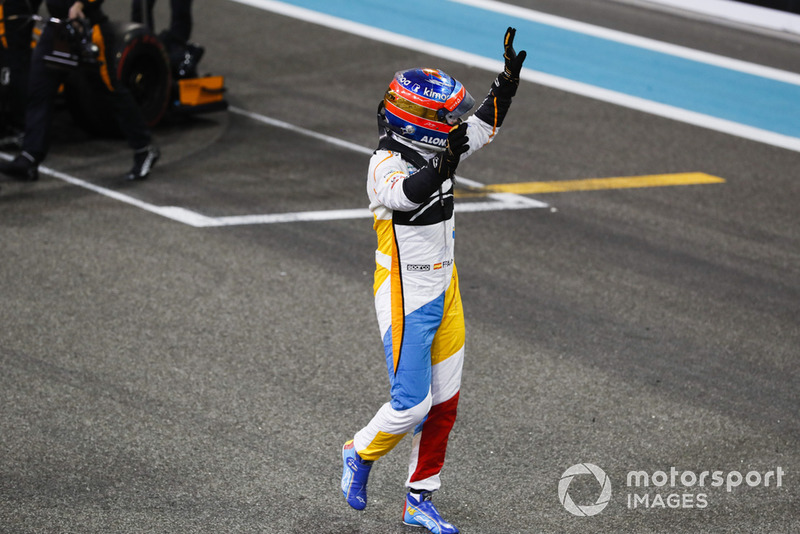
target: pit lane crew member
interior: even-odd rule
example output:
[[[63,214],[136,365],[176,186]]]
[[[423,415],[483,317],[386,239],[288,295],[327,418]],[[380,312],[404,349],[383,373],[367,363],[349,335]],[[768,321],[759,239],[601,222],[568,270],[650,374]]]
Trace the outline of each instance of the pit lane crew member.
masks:
[[[115,35],[112,25],[101,8],[102,0],[45,0],[50,16],[61,19],[87,19],[93,28],[92,38],[100,50],[100,67],[95,73],[97,83],[105,87],[104,95],[110,99],[115,116],[129,145],[134,151],[134,162],[130,170],[124,177],[129,180],[141,180],[147,177],[160,155],[160,151],[152,142],[152,136],[132,95],[118,79],[114,71]],[[21,153],[11,162],[0,162],[0,172],[20,181],[33,181],[38,179],[38,167],[48,153],[56,98],[59,86],[68,72],[49,67],[43,57],[53,49],[56,29],[49,24],[45,27],[33,53],[28,88],[29,92],[25,122],[25,130]]]
[[[2,84],[6,85],[7,97],[4,109],[9,113],[4,122],[0,124],[0,148],[12,147],[19,149],[24,128],[27,88],[32,52],[31,44],[34,24],[34,16],[38,11],[42,0],[0,0],[0,46],[5,57],[4,73],[0,74]]]
[[[192,8],[192,0],[170,0],[170,20],[169,27],[158,34],[160,40],[166,49],[174,75],[180,79],[197,77],[197,66],[205,50],[200,46],[189,42],[193,27]],[[155,21],[153,11],[156,0],[133,0],[131,8],[131,21],[146,24],[155,32]]]

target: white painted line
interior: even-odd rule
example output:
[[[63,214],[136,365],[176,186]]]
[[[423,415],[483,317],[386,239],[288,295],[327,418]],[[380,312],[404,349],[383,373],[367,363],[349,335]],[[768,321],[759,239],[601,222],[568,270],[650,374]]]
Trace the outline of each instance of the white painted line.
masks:
[[[464,52],[457,49],[433,43],[359,23],[289,4],[272,0],[229,0],[234,2],[250,6],[259,9],[276,13],[300,20],[369,39],[429,54],[438,57],[450,59],[465,64],[499,72],[505,67],[503,62]]]
[[[354,143],[313,131],[282,121],[251,112],[235,107],[229,107],[230,112],[242,115],[262,123],[281,128],[350,150],[371,156],[374,150]],[[546,203],[530,198],[518,195],[505,193],[493,193],[486,196],[497,201],[492,205],[502,204],[525,205],[531,208],[541,208],[550,207]],[[472,187],[482,187],[486,185],[457,174],[456,180]],[[310,215],[311,218],[317,215]]]
[[[82,188],[90,190],[107,197],[152,213],[195,227],[209,226],[213,225],[213,219],[180,207],[168,206],[157,206],[113,190],[99,186],[65,173],[53,169],[46,166],[39,165],[39,173],[52,177]],[[1,153],[0,156],[4,159],[9,160],[12,158]]]
[[[785,32],[800,34],[800,15],[792,13],[731,0],[641,0],[644,4],[649,3],[665,5],[670,7],[749,25]]]
[[[464,202],[455,204],[455,211],[460,213],[473,212],[498,211],[503,211],[527,209],[544,208],[549,207],[549,205],[536,201],[536,205],[528,204],[530,203],[514,201],[475,202],[467,203]],[[512,195],[518,198],[525,198],[518,195]]]
[[[310,130],[282,121],[259,114],[247,111],[238,107],[230,106],[229,111],[233,113],[248,117],[258,122],[272,126],[288,130],[305,136],[317,139],[336,146],[364,154],[372,155],[373,150],[347,141]]]
[[[696,112],[597,87],[579,82],[522,68],[521,78],[544,85],[587,97],[670,119],[731,135],[798,152],[800,152],[800,138],[789,136]]]
[[[338,220],[368,218],[372,218],[372,214],[367,208],[362,209],[350,209],[313,211],[286,213],[234,216],[219,217],[215,219],[215,226],[225,226],[298,222],[327,221]]]
[[[313,222],[354,219],[373,219],[373,213],[367,208],[361,209],[328,210],[270,214],[217,217],[213,221],[213,226],[228,226],[301,222]],[[547,204],[537,201],[516,195],[508,195],[516,198],[502,201],[459,203],[455,205],[456,212],[462,212],[501,211],[540,208],[550,207]],[[521,201],[515,199],[525,199]]]
[[[39,166],[40,173],[95,192],[104,196],[181,223],[198,228],[295,222],[308,222],[368,218],[372,218],[372,213],[367,209],[347,209],[233,216],[210,217],[179,206],[158,206],[110,189],[96,185],[68,174],[43,166]],[[261,123],[291,131],[306,136],[352,151],[368,155],[374,150],[353,143],[235,107],[229,107],[230,112],[244,116]],[[490,202],[463,203],[456,206],[456,210],[465,212],[547,208],[548,204],[523,196],[506,193],[494,193],[486,196],[494,200]],[[458,175],[457,180],[473,187],[481,187],[485,185]],[[0,153],[0,159],[11,160],[10,156]]]
[[[659,103],[533,70],[528,68],[523,68],[520,76],[523,80],[670,119],[778,147],[800,152],[800,139]],[[452,48],[428,42],[277,1],[271,0],[230,0],[236,2],[366,38],[458,62],[492,72],[500,72],[504,67],[503,62]],[[705,62],[716,61],[718,65],[776,79],[800,85],[800,75],[698,51],[691,51],[699,58],[704,58]],[[607,32],[620,38],[626,34],[576,22],[497,2],[490,2],[494,7],[516,12],[521,9],[526,17],[536,17],[587,31]],[[642,39],[642,43],[649,41],[653,47],[657,41],[627,36],[631,43]],[[677,54],[682,47],[661,43],[666,49],[672,50]],[[488,4],[489,0],[454,0],[469,3]]]
[[[40,172],[74,185],[93,191],[102,195],[144,210],[193,227],[213,226],[213,219],[181,207],[169,206],[157,206],[113,190],[93,184],[65,173],[47,167],[39,166]]]
[[[800,85],[800,74],[740,60],[635,35],[562,17],[539,12],[530,9],[504,3],[494,0],[450,0],[450,1],[543,24],[632,46],[724,68],[797,85]],[[724,0],[717,0],[718,3],[725,4],[726,9],[736,9],[727,5],[745,6],[746,4]],[[670,0],[676,3],[699,4],[703,0]],[[758,8],[763,11],[776,11],[763,8]]]

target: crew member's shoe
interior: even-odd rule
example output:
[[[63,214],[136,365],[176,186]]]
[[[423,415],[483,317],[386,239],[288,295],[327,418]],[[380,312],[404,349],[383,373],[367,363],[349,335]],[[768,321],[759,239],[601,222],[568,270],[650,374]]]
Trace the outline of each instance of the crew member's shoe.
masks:
[[[201,58],[204,53],[204,48],[193,43],[188,43],[184,49],[177,64],[177,74],[179,79],[192,78],[198,77],[198,72],[197,68]]]
[[[160,150],[156,146],[151,144],[134,152],[134,164],[130,171],[124,176],[128,180],[142,180],[146,179],[160,156]]]
[[[410,526],[427,528],[432,534],[458,534],[459,530],[454,526],[443,519],[434,505],[431,500],[432,492],[422,492],[418,500],[413,493],[408,493],[406,497],[403,518],[403,523]]]
[[[354,448],[354,442],[351,440],[344,444],[342,451],[343,463],[343,470],[341,482],[341,489],[349,505],[356,510],[361,510],[365,508],[367,503],[367,484],[369,473],[374,462],[362,460]]]
[[[34,181],[38,180],[38,162],[30,155],[26,152],[22,152],[13,161],[0,161],[0,172],[9,176],[13,179],[19,181]]]

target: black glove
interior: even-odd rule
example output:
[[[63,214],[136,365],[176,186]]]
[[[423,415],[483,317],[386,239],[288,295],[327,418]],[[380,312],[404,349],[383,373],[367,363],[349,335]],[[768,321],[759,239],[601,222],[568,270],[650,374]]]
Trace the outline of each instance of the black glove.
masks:
[[[445,150],[441,155],[434,158],[431,162],[442,182],[453,177],[462,155],[469,149],[467,133],[467,124],[461,123],[450,130]]]
[[[504,38],[504,58],[505,62],[504,71],[498,75],[492,90],[495,95],[501,98],[510,98],[514,96],[518,87],[520,73],[522,66],[527,54],[524,50],[518,53],[514,50],[513,45],[516,29],[509,26]]]
[[[427,199],[448,179],[453,177],[461,156],[469,149],[466,124],[462,123],[452,129],[449,133],[445,150],[430,160],[428,164],[403,180],[403,188],[406,195],[412,202],[421,203]]]

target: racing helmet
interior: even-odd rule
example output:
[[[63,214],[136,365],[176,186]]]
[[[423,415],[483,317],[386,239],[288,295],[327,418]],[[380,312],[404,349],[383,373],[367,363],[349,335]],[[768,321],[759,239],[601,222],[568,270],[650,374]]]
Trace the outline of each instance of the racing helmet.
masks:
[[[473,98],[461,83],[439,69],[415,68],[397,72],[385,94],[378,113],[380,126],[390,130],[415,144],[427,149],[441,150],[445,148],[449,131],[459,122],[461,116],[470,110],[475,102]]]

